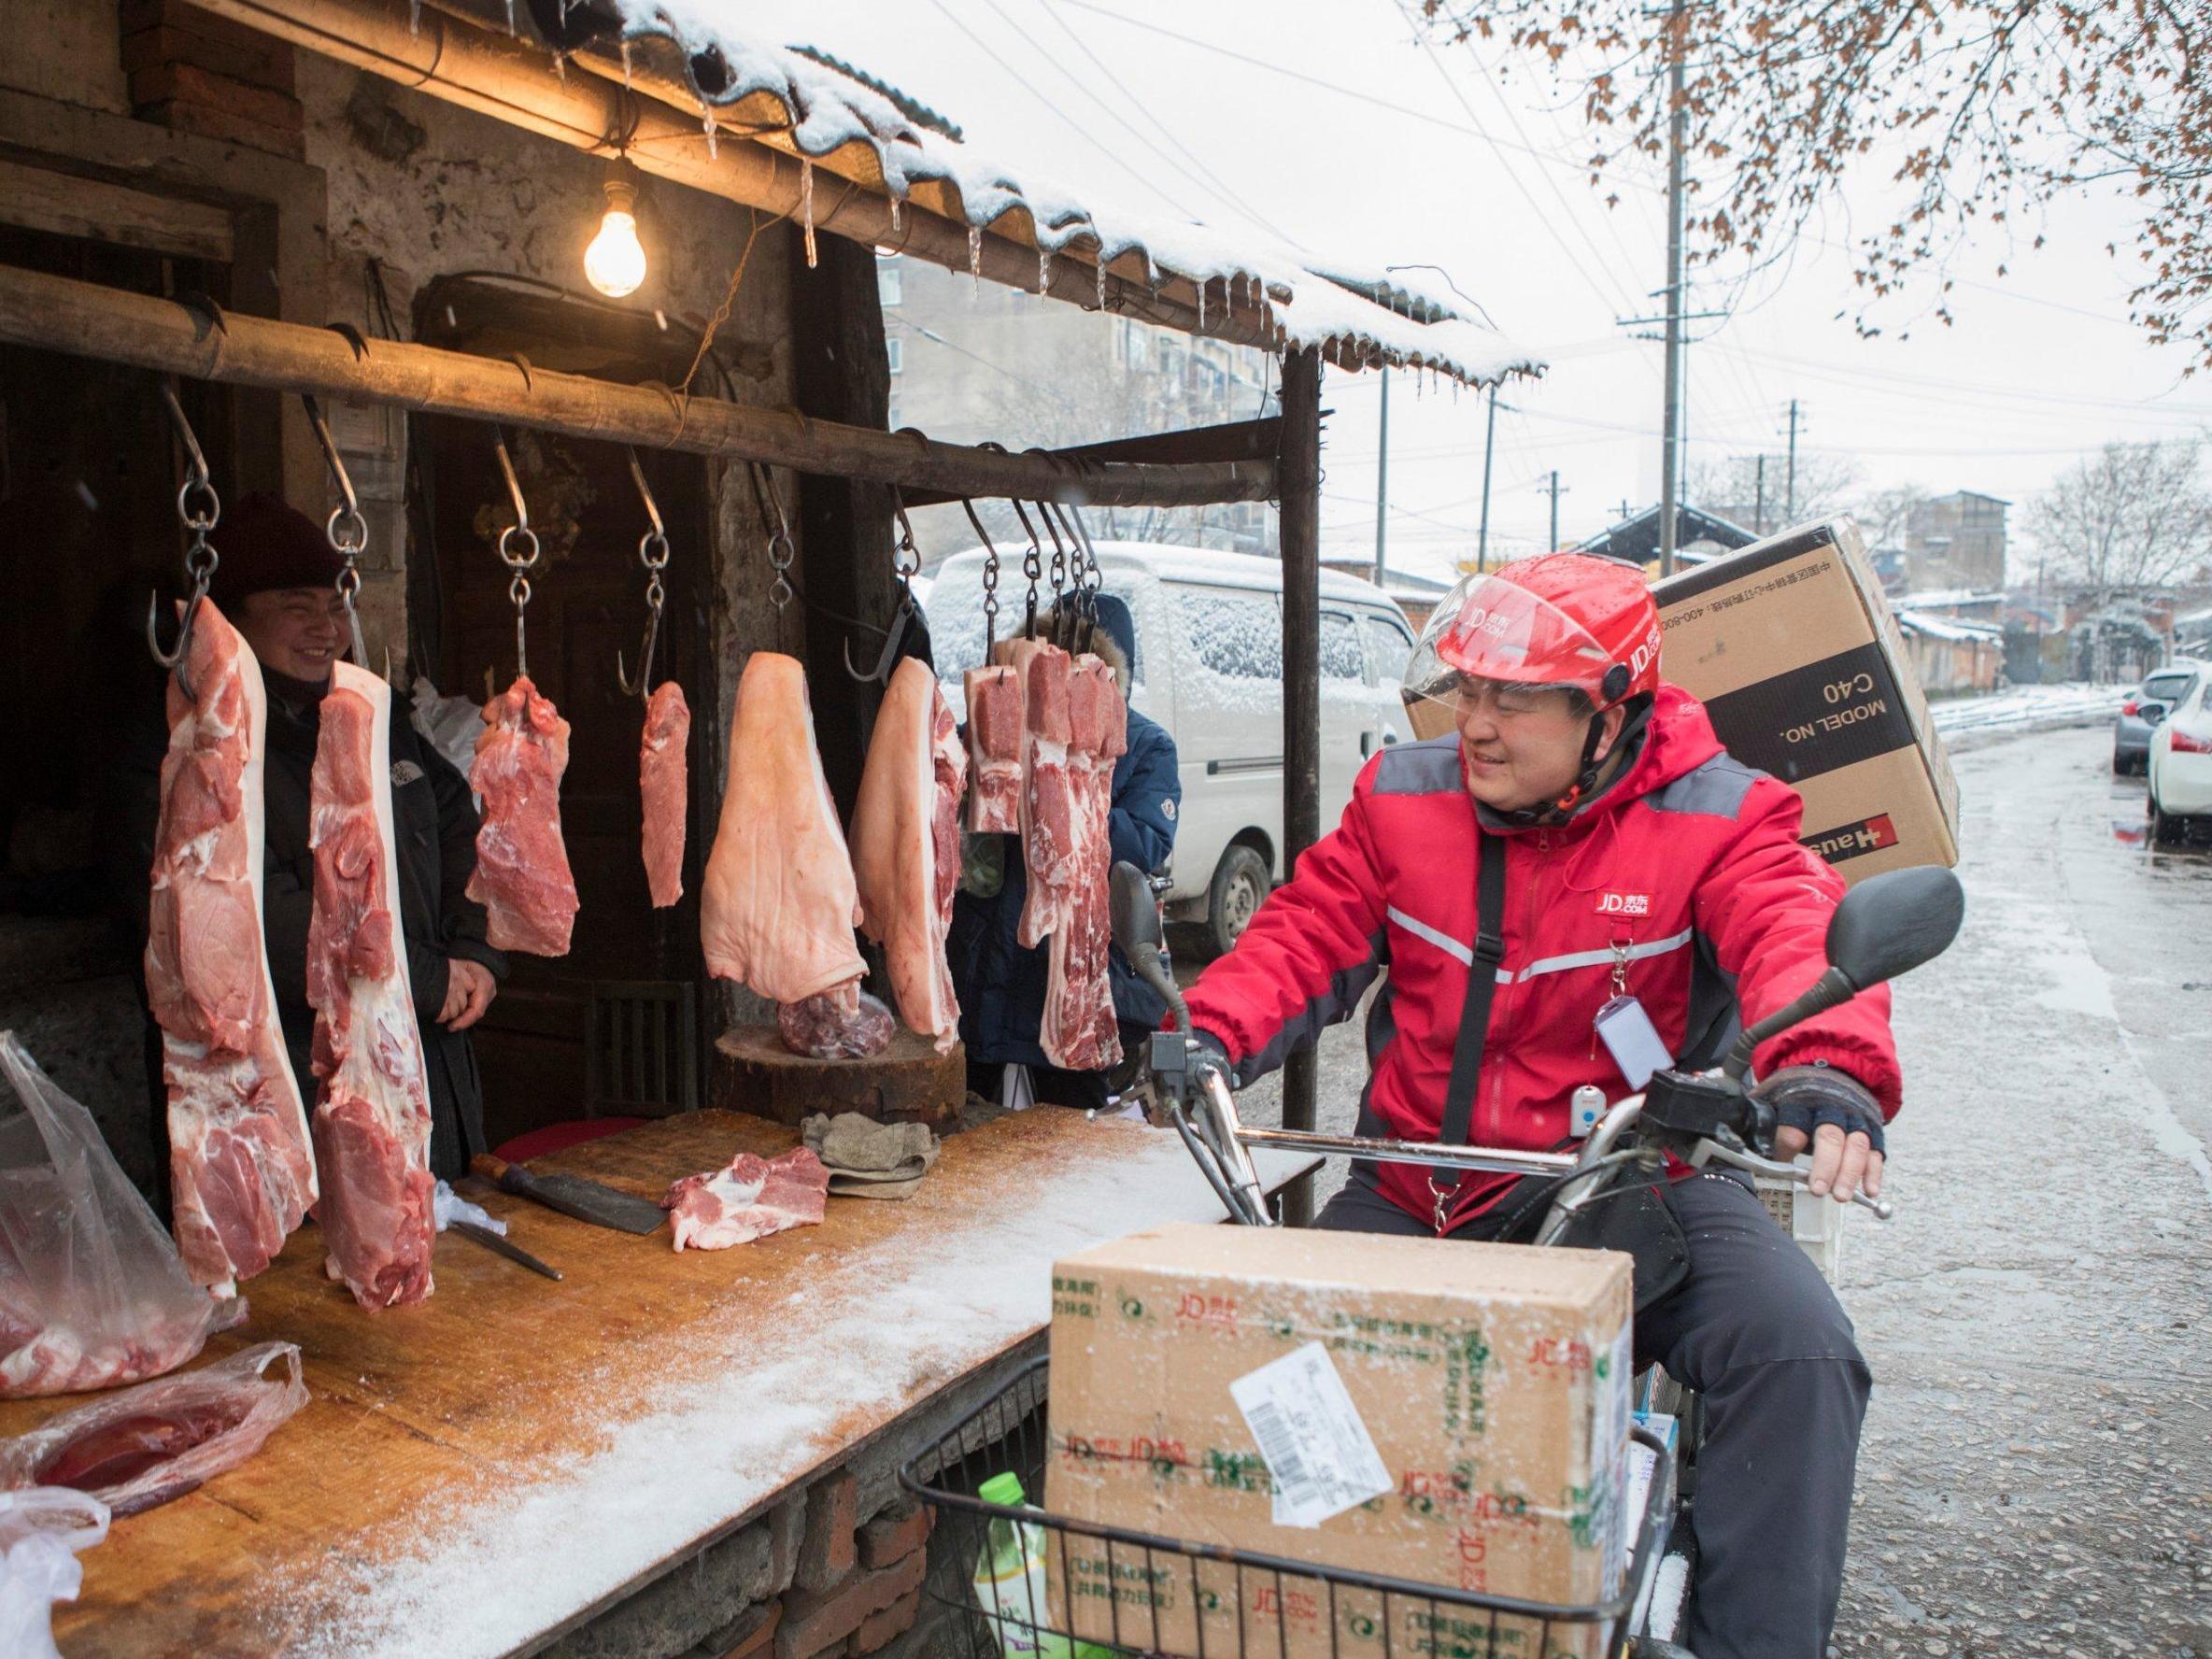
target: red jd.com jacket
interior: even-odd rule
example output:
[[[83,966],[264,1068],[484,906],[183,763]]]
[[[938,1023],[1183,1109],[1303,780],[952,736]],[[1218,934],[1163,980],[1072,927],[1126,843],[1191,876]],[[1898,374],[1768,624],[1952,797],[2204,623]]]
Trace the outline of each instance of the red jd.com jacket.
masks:
[[[1824,931],[1844,884],[1799,841],[1801,801],[1784,783],[1736,762],[1720,745],[1699,702],[1667,684],[1628,773],[1559,829],[1498,830],[1465,789],[1456,737],[1389,747],[1365,767],[1339,827],[1299,857],[1296,877],[1268,899],[1233,951],[1208,968],[1187,998],[1194,1025],[1223,1040],[1243,1085],[1351,1012],[1382,971],[1390,971],[1368,1015],[1368,1083],[1362,1100],[1361,1133],[1437,1141],[1475,940],[1479,836],[1508,835],[1504,943],[1471,1128],[1474,1143],[1540,1151],[1567,1143],[1571,1091],[1593,1083],[1616,1101],[1627,1086],[1594,1033],[1593,1019],[1612,995],[1615,960],[1680,1065],[1714,1065],[1747,1016],[1753,1024],[1801,993],[1822,971]],[[1893,1116],[1902,1084],[1881,986],[1763,1045],[1757,1073],[1824,1060],[1864,1084]],[[1382,1192],[1413,1216],[1434,1218],[1425,1168],[1378,1166]],[[1463,1184],[1453,1225],[1498,1198],[1511,1178],[1471,1173]]]

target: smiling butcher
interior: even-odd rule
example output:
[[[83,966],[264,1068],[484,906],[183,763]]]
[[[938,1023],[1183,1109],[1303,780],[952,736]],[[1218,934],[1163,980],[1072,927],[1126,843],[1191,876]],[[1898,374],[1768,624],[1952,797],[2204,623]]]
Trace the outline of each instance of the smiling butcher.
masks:
[[[209,594],[251,648],[260,664],[268,702],[263,924],[276,1003],[295,1075],[307,1084],[315,1014],[306,998],[307,939],[315,882],[309,834],[310,777],[319,734],[321,704],[347,638],[345,614],[333,584],[341,564],[319,524],[272,496],[255,494],[227,511],[210,539],[221,556]],[[504,957],[487,943],[485,910],[466,897],[478,820],[467,783],[411,726],[404,699],[394,699],[390,732],[391,810],[404,933],[432,1111],[431,1169],[448,1179],[465,1171],[470,1156],[485,1149],[480,1076],[467,1032],[490,1006],[507,969]],[[132,787],[132,856],[139,860],[134,888],[142,898],[159,807],[157,748]],[[168,1141],[163,1092],[156,1083],[152,1106],[157,1170],[167,1173]]]

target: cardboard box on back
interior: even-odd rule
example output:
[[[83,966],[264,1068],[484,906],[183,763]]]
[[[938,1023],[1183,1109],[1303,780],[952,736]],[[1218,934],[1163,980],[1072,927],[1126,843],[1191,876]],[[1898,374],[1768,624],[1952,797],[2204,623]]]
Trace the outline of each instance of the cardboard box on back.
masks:
[[[1802,840],[1851,882],[1890,869],[1956,862],[1956,784],[1914,672],[1855,527],[1845,518],[1803,524],[1655,585],[1665,633],[1663,674],[1705,702],[1718,735],[1734,757],[1794,785],[1805,802]]]
[[[1719,738],[1736,759],[1792,784],[1805,802],[1802,842],[1829,860],[1850,883],[1890,869],[1956,862],[1956,783],[1901,638],[1851,521],[1840,518],[1801,525],[1658,583],[1653,588],[1665,631],[1662,674],[1705,702]],[[1438,704],[1415,701],[1408,712],[1417,737],[1440,736],[1452,727]]]
[[[1054,1513],[1153,1534],[1461,1589],[1568,1606],[1595,1605],[1619,1593],[1628,1524],[1623,1511],[1630,1397],[1630,1266],[1626,1255],[1350,1234],[1184,1226],[1141,1233],[1056,1265],[1046,1506]],[[1053,1541],[1048,1565],[1055,1618],[1080,1638],[1180,1654],[1269,1659],[1382,1659],[1387,1652],[1446,1659],[1598,1655],[1596,1628],[1503,1618],[1423,1598],[1392,1597],[1143,1551],[1066,1534]]]

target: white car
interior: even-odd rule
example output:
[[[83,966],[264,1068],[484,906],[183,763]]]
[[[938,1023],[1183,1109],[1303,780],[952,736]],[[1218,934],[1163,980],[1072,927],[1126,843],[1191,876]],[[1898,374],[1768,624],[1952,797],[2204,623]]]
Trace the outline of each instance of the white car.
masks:
[[[2212,815],[2212,708],[2206,705],[2212,691],[2212,672],[2197,672],[2188,688],[2176,697],[2168,715],[2151,732],[2148,761],[2150,838],[2154,844],[2178,840],[2191,819]]]

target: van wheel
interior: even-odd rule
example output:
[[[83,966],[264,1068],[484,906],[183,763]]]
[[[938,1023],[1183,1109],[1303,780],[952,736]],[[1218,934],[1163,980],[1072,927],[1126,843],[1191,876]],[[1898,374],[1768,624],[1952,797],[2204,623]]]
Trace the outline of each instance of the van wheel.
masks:
[[[1209,888],[1207,932],[1215,954],[1226,954],[1231,949],[1271,888],[1271,873],[1265,859],[1255,849],[1242,844],[1232,844],[1225,851]]]

